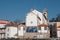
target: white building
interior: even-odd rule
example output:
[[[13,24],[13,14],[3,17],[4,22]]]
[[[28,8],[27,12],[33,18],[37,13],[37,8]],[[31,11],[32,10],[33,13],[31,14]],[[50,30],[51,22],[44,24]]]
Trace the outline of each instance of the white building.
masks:
[[[30,32],[28,33],[33,32],[33,33],[36,32],[41,33],[40,35],[39,33],[39,38],[49,38],[50,36],[50,32],[48,26],[47,13],[46,7],[43,12],[43,13],[40,12],[34,9],[32,10],[28,13],[27,12],[26,19],[26,32]],[[38,34],[37,33],[37,35],[38,35]]]
[[[6,31],[5,29],[6,33],[5,35],[6,37],[7,38],[17,38],[16,33],[17,35],[17,25],[13,22],[9,22],[11,23],[6,25]]]
[[[3,38],[18,38],[14,35],[17,33],[17,25],[16,27],[14,23],[7,20],[0,20],[0,39]]]
[[[18,36],[17,34],[18,38],[23,38],[23,37],[25,33],[25,22],[20,22],[18,25]]]
[[[7,20],[0,20],[0,39],[3,38],[5,38],[5,32],[6,26],[4,25],[11,23]]]
[[[38,10],[33,9],[35,10],[33,10],[28,13],[27,12],[26,19],[26,26],[37,26],[39,24],[37,23],[42,23],[43,19],[42,18],[42,13],[37,11]]]
[[[34,9],[35,10],[32,9],[28,14],[27,12],[26,19],[26,26],[37,26],[39,24],[44,24],[42,23],[47,24],[48,23],[47,20],[47,12],[46,7],[43,11],[43,13],[40,12]]]

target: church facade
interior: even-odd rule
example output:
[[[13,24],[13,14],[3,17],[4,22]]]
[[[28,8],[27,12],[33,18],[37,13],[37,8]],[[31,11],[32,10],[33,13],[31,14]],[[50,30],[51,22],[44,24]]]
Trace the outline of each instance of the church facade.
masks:
[[[26,15],[26,32],[28,35],[30,34],[30,36],[32,36],[33,39],[35,36],[36,38],[49,38],[50,37],[49,28],[48,28],[48,18],[47,18],[47,11],[46,8],[43,10],[43,13],[42,13],[36,10],[36,9],[32,9],[29,13],[27,13],[27,15]],[[35,34],[34,36],[33,34]],[[32,35],[33,35],[33,36]]]

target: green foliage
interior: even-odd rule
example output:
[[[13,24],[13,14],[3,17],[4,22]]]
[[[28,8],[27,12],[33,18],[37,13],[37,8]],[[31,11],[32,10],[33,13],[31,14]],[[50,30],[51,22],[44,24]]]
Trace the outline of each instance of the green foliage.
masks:
[[[56,18],[52,18],[52,19],[48,21],[53,22],[60,22],[60,13],[59,15],[58,13]]]

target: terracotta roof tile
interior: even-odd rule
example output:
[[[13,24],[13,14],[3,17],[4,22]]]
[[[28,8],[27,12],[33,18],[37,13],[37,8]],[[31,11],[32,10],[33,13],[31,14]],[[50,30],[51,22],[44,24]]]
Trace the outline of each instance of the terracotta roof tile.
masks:
[[[40,24],[37,26],[50,26],[47,24]]]
[[[7,20],[0,20],[0,24],[8,24],[10,22]]]

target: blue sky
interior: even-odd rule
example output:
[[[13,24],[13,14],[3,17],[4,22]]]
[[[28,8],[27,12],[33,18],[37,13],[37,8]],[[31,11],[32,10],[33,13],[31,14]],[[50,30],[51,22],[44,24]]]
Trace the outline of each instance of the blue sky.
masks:
[[[60,0],[0,0],[0,19],[3,19],[13,21],[16,19],[22,20],[26,20],[25,19],[26,14],[30,11],[31,8],[35,9],[34,8],[41,12],[42,12],[45,7],[47,8],[48,12],[48,18],[50,19],[54,17],[56,17],[57,14],[60,13]]]

